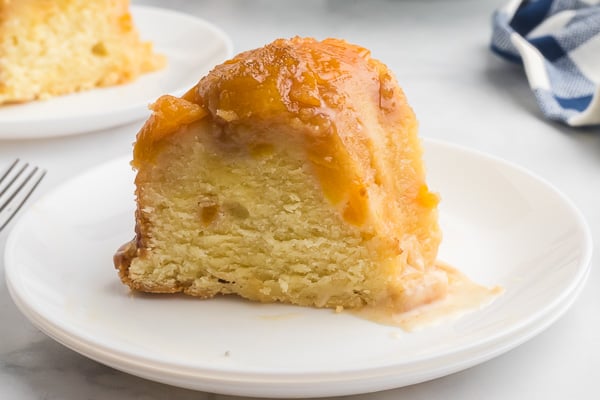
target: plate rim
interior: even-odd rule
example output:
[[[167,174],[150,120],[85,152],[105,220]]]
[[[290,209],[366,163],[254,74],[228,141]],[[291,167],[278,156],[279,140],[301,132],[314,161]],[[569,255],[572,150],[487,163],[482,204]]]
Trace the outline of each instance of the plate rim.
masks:
[[[242,381],[260,381],[264,384],[265,376],[268,376],[268,383],[278,385],[289,385],[317,378],[322,383],[336,383],[347,382],[360,376],[363,381],[397,374],[401,369],[411,365],[428,363],[469,352],[485,353],[485,348],[494,343],[515,335],[520,331],[534,331],[539,321],[545,321],[548,316],[558,312],[548,326],[566,312],[584,286],[589,274],[593,245],[590,229],[583,215],[569,198],[548,181],[521,166],[496,156],[474,149],[436,139],[423,138],[424,150],[431,144],[443,150],[447,148],[465,153],[484,161],[491,160],[536,180],[549,190],[553,192],[574,218],[577,226],[585,239],[580,245],[582,252],[576,273],[557,297],[536,312],[536,318],[523,320],[519,323],[477,342],[475,346],[464,346],[458,349],[433,354],[411,361],[365,368],[356,368],[342,371],[342,379],[339,372],[326,373],[319,371],[314,373],[282,371],[274,375],[272,371],[250,372],[238,369],[216,368],[211,369],[182,363],[176,364],[151,357],[143,357],[112,347],[103,345],[89,336],[82,338],[73,338],[73,329],[66,329],[32,310],[20,296],[13,282],[16,261],[10,259],[20,230],[24,229],[26,219],[19,219],[7,238],[5,254],[5,277],[10,294],[20,310],[37,326],[56,341],[92,359],[123,370],[123,364],[117,365],[107,361],[106,357],[111,356],[113,360],[127,358],[130,364],[142,365],[148,370],[165,373],[170,368],[172,376],[187,376],[196,379],[215,379],[224,384],[238,383]],[[111,165],[126,162],[130,157],[122,156],[88,169],[58,186],[45,195],[50,196],[60,191],[75,180],[97,172]],[[90,351],[85,351],[81,346],[65,343],[64,337],[83,340]],[[509,346],[498,355],[519,345],[516,340],[509,340]],[[249,395],[244,392],[226,392],[228,394]],[[471,366],[480,363],[475,356],[471,356],[475,361]],[[568,306],[561,308],[565,302],[569,302]],[[360,393],[354,391],[341,394]],[[96,356],[90,353],[96,349]],[[155,364],[151,369],[148,363]],[[525,340],[535,336],[538,331]],[[173,384],[172,380],[163,382]],[[492,354],[488,359],[497,356]]]
[[[205,376],[201,377],[196,374],[188,374],[186,378],[205,379],[192,383],[174,383],[174,378],[181,378],[182,372],[171,372],[170,377],[157,376],[156,373],[165,373],[164,369],[139,362],[135,363],[139,369],[131,369],[132,362],[125,360],[129,365],[125,366],[114,361],[108,362],[94,351],[94,347],[83,344],[86,349],[79,348],[68,341],[56,336],[46,329],[36,324],[41,330],[51,338],[64,346],[93,360],[133,375],[163,383],[177,386],[193,390],[211,391],[225,395],[246,396],[260,396],[268,398],[285,397],[296,397],[311,398],[316,397],[353,395],[375,391],[387,390],[413,384],[421,383],[469,368],[499,356],[530,340],[545,330],[569,310],[584,288],[591,269],[588,268],[585,278],[578,284],[576,289],[568,298],[566,302],[561,304],[554,313],[546,316],[542,323],[521,334],[517,340],[513,340],[494,351],[490,351],[482,355],[447,364],[445,369],[434,370],[429,376],[422,376],[418,378],[402,377],[409,382],[401,384],[389,383],[380,385],[374,390],[358,390],[349,388],[322,388],[323,385],[335,383],[339,384],[348,382],[351,378],[324,381],[321,374],[317,374],[313,377],[307,375],[308,381],[299,380],[295,381],[282,379],[278,381],[254,379],[226,379],[225,375],[209,377]],[[389,370],[387,374],[382,374],[365,377],[354,378],[359,382],[367,382],[371,379],[376,378],[396,377],[399,371]],[[24,310],[20,302],[15,301],[16,305],[31,322],[32,316],[28,309]],[[223,385],[231,385],[238,384],[243,385],[241,389]],[[305,384],[312,384],[307,393]],[[263,385],[271,385],[276,387],[267,388]],[[317,383],[310,378],[319,378]],[[113,356],[113,361],[119,358]],[[216,384],[218,389],[214,390]]]

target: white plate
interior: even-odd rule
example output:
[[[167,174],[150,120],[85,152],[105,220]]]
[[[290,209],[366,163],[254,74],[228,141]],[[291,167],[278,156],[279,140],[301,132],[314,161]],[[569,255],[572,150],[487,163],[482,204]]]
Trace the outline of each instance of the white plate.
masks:
[[[143,40],[153,42],[156,51],[167,56],[168,63],[165,69],[142,76],[134,82],[123,85],[97,89],[69,95],[56,97],[48,100],[0,107],[0,139],[42,138],[83,133],[104,129],[143,119],[148,115],[148,105],[164,93],[180,95],[197,83],[209,70],[232,55],[232,45],[228,36],[218,28],[206,21],[184,14],[158,8],[139,6],[132,6],[132,14]]]
[[[355,394],[398,387],[445,375],[474,365],[506,351],[539,333],[566,311],[585,283],[591,252],[591,240],[587,226],[578,211],[555,189],[523,170],[495,158],[439,142],[425,142],[430,185],[442,194],[441,223],[445,233],[440,257],[460,269],[480,284],[504,286],[506,292],[488,307],[457,319],[412,333],[360,319],[349,314],[283,305],[256,304],[230,297],[203,301],[192,297],[130,294],[118,279],[111,258],[116,248],[133,236],[133,175],[125,158],[96,168],[61,186],[28,209],[9,236],[6,247],[6,280],[15,303],[35,325],[63,344],[95,360],[142,377],[188,388],[228,394],[267,397],[304,397]]]

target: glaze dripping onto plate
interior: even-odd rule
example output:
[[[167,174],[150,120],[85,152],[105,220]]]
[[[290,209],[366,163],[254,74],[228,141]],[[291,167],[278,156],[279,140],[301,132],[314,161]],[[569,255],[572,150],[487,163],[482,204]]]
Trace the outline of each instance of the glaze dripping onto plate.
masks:
[[[470,312],[482,309],[490,304],[504,292],[503,288],[499,286],[488,287],[475,283],[458,269],[454,268],[443,262],[438,262],[435,268],[448,277],[448,286],[446,295],[442,298],[408,311],[402,312],[383,307],[367,307],[350,312],[355,315],[380,324],[399,327],[410,332],[441,324],[460,317]]]

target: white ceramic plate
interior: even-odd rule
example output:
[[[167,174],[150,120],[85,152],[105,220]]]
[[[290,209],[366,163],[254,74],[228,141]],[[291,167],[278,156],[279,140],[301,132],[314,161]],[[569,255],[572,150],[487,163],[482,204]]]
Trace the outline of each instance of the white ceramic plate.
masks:
[[[309,397],[354,394],[382,390],[420,382],[464,369],[498,355],[532,337],[554,322],[572,303],[585,283],[591,252],[591,236],[579,212],[555,189],[523,170],[495,158],[439,142],[425,142],[430,185],[442,194],[441,223],[445,234],[440,256],[481,284],[503,286],[506,292],[489,306],[456,319],[411,333],[360,319],[350,314],[284,305],[255,304],[231,297],[202,300],[180,296],[131,294],[119,281],[111,263],[114,250],[133,235],[133,176],[126,158],[99,167],[65,184],[30,207],[11,232],[6,245],[6,281],[16,304],[35,325],[63,344],[91,358],[124,371],[158,381],[189,388],[227,394],[268,397]]]
[[[47,100],[0,107],[0,139],[42,138],[83,133],[105,129],[145,118],[148,114],[147,105],[166,93],[181,95],[195,84],[212,68],[232,55],[232,44],[227,35],[209,22],[184,14],[153,7],[132,6],[132,14],[143,40],[152,41],[157,52],[167,56],[168,62],[166,69],[141,76],[138,80],[125,85],[96,89],[75,94],[57,97]]]

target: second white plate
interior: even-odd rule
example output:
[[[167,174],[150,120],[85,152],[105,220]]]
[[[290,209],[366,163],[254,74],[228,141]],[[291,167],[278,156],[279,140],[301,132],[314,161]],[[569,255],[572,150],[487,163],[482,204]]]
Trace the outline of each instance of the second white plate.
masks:
[[[169,61],[165,69],[142,76],[134,82],[123,85],[97,89],[50,99],[0,107],[0,139],[42,138],[83,133],[105,129],[142,119],[149,114],[148,105],[163,94],[181,95],[195,84],[216,65],[232,56],[232,45],[228,36],[218,28],[204,20],[176,12],[158,8],[139,6],[132,6],[132,14],[143,40],[152,42],[157,52],[166,56]]]
[[[65,345],[89,357],[132,374],[183,387],[227,394],[267,397],[307,397],[355,394],[387,389],[424,381],[463,369],[503,353],[542,331],[568,308],[584,285],[591,253],[591,240],[586,224],[571,203],[549,185],[521,169],[491,157],[443,143],[427,141],[426,150],[430,186],[442,194],[441,218],[444,240],[439,257],[460,269],[479,284],[504,286],[505,293],[486,308],[442,324],[411,333],[354,317],[350,314],[284,305],[255,304],[231,297],[202,300],[180,296],[156,296],[130,293],[119,281],[111,259],[116,248],[133,236],[133,176],[126,158],[99,167],[67,183],[31,206],[10,234],[6,247],[6,280],[13,299],[26,316],[43,331]]]

